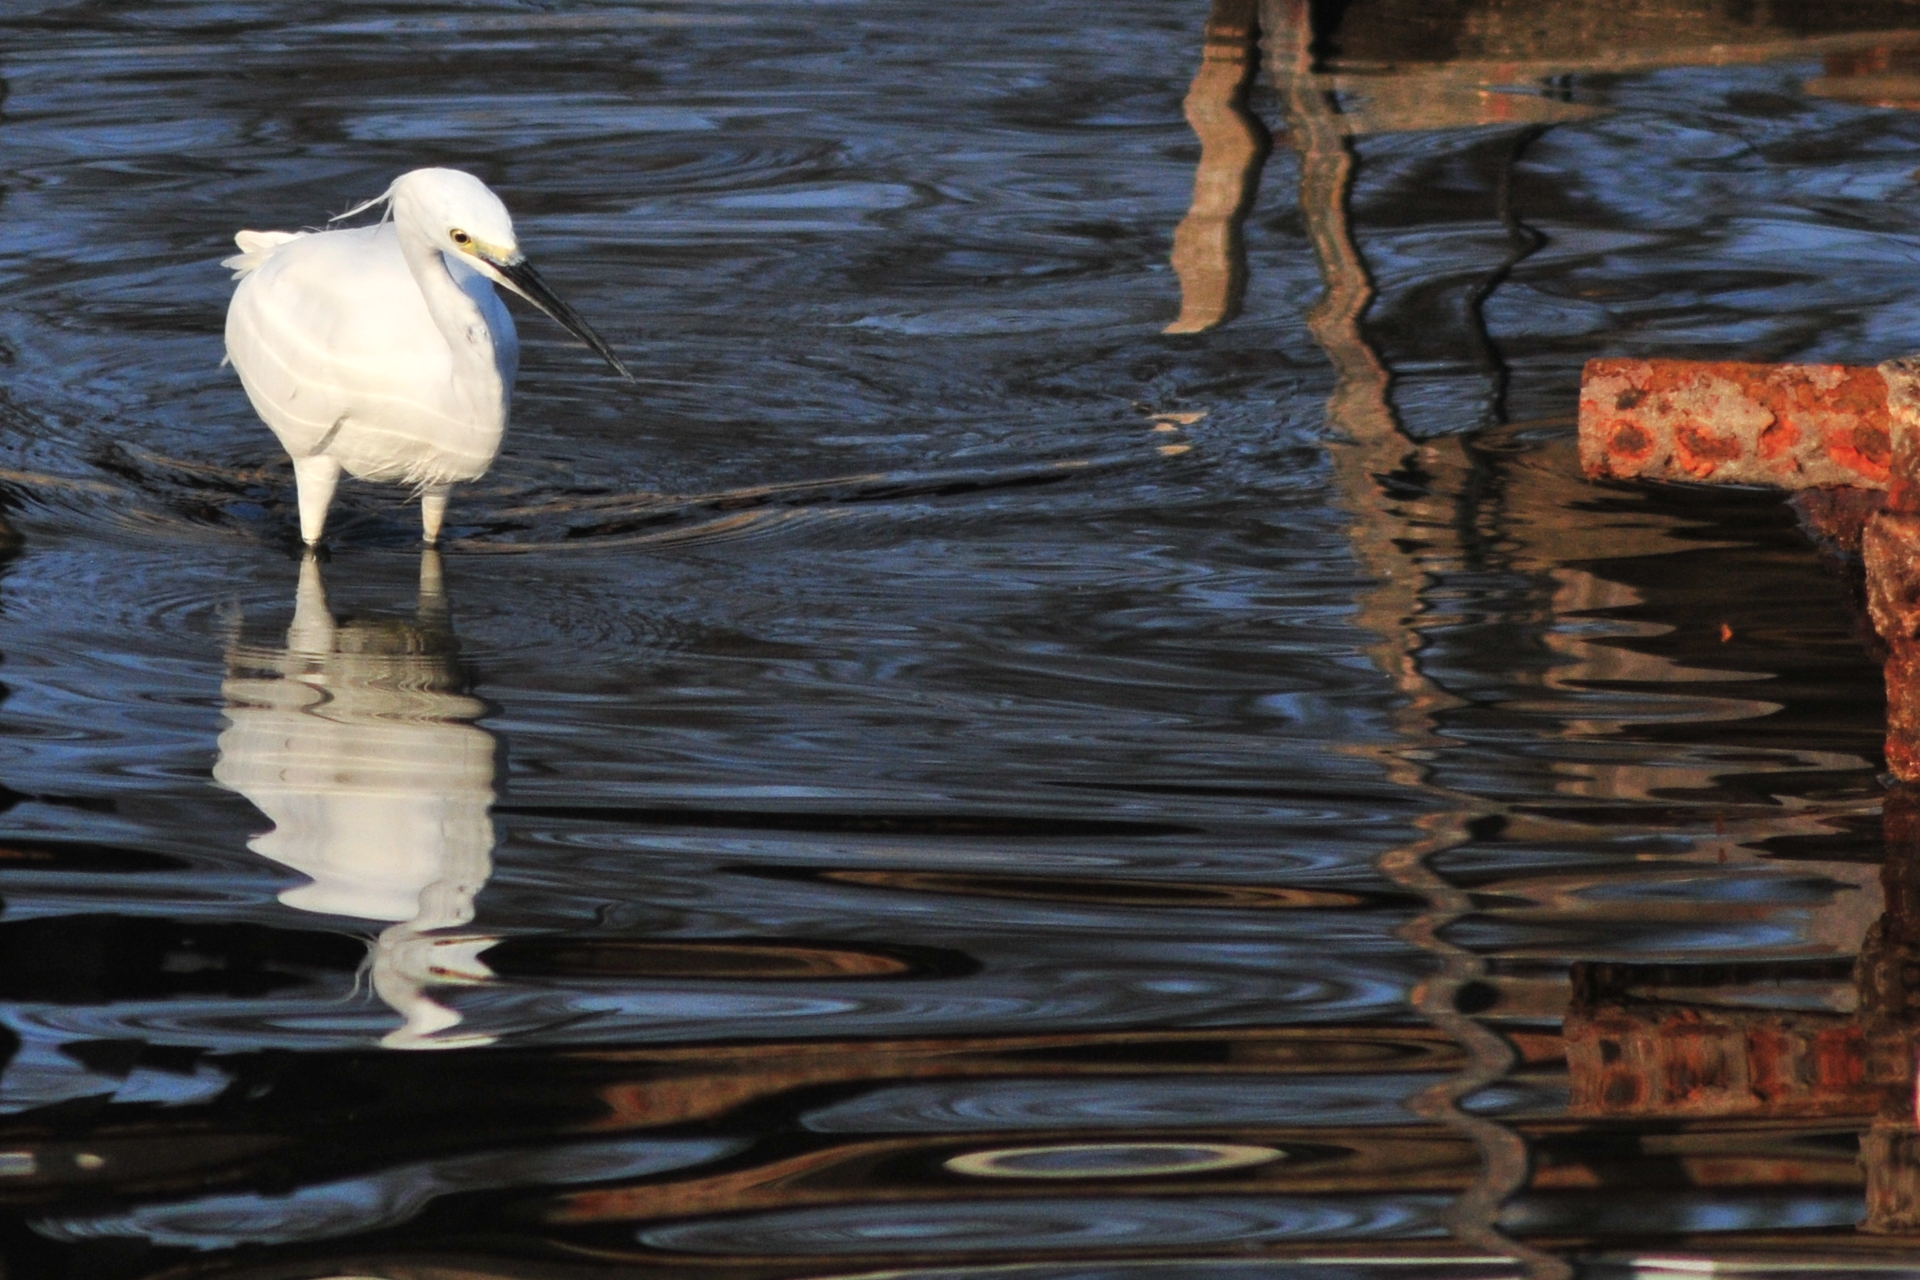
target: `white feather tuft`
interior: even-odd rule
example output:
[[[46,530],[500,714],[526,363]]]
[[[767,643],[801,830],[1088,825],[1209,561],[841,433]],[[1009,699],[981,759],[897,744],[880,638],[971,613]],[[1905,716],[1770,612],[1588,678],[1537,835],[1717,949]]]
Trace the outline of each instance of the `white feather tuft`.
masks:
[[[353,206],[345,211],[330,218],[329,222],[337,222],[352,217],[378,205],[386,205],[381,221],[384,222],[392,216],[392,201],[394,189],[399,180],[398,179],[380,194]]]
[[[278,246],[303,237],[304,233],[273,231],[261,231],[241,230],[235,234],[235,242],[242,252],[238,255],[222,260],[221,265],[233,271],[235,280],[264,264]]]

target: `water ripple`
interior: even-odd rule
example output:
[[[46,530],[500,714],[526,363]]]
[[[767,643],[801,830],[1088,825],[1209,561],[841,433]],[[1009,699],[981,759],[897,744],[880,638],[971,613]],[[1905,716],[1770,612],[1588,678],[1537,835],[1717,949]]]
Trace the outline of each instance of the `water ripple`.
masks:
[[[800,1210],[651,1227],[639,1232],[640,1241],[655,1248],[684,1253],[828,1255],[1214,1245],[1339,1238],[1388,1240],[1425,1237],[1438,1233],[1438,1197],[1411,1197],[1392,1202],[1366,1197],[1323,1201],[1275,1196],[1258,1198],[1015,1200]]]

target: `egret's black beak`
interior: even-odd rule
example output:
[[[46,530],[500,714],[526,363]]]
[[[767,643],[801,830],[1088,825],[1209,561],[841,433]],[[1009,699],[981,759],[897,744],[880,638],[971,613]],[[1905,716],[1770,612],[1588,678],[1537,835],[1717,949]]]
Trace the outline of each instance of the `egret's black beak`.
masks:
[[[513,290],[577,337],[598,354],[618,373],[629,381],[634,381],[633,376],[599,335],[566,303],[553,292],[524,256],[516,254],[513,259],[502,261],[489,256],[485,259],[504,279]]]

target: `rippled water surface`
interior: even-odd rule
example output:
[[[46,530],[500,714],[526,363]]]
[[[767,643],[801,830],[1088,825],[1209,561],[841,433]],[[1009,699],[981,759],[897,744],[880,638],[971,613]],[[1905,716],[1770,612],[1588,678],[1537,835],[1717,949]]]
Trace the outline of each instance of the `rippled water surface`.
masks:
[[[1920,347],[1920,62],[1902,5],[1581,4],[1529,36],[1514,4],[1326,6],[1306,38],[1266,5],[1267,69],[1246,100],[1273,148],[1234,115],[1235,0],[1138,3],[188,3],[21,3],[0,15],[0,685],[0,1259],[14,1277],[824,1275],[1104,1277],[1665,1274],[1651,1258],[1904,1267],[1920,1220],[1884,1207],[1920,1183],[1899,1020],[1856,956],[1886,951],[1881,682],[1848,570],[1775,494],[1588,484],[1573,452],[1580,364],[1616,354],[1872,362]],[[530,310],[512,432],[491,474],[456,491],[444,553],[423,555],[404,492],[348,483],[320,563],[299,558],[290,466],[220,359],[233,231],[316,226],[413,166],[467,167],[501,193],[535,262],[637,371],[628,385]]]

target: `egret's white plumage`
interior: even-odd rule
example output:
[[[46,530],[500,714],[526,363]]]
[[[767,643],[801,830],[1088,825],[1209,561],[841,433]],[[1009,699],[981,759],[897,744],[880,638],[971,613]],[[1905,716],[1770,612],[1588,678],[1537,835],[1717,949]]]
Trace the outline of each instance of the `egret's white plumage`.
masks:
[[[229,308],[225,344],[250,400],[294,460],[303,539],[317,543],[339,474],[412,485],[422,494],[424,537],[436,541],[451,485],[483,476],[500,449],[518,362],[518,342],[513,320],[492,287],[497,282],[526,298],[581,338],[624,376],[630,376],[601,339],[545,286],[520,252],[506,207],[479,179],[455,170],[421,169],[400,176],[382,196],[348,213],[389,202],[390,219],[372,227],[309,233],[239,231],[240,254],[224,261],[239,282]]]

